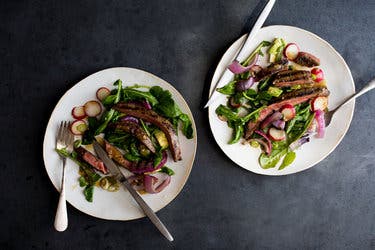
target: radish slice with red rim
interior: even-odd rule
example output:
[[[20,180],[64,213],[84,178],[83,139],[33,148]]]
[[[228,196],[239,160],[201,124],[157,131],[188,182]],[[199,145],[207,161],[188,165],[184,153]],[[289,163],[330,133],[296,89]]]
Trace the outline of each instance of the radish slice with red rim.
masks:
[[[110,95],[110,91],[109,89],[105,87],[102,87],[98,89],[96,93],[96,97],[101,101],[103,101],[106,97]]]
[[[268,132],[270,138],[274,141],[281,141],[285,139],[286,137],[286,132],[283,130],[278,129],[274,128],[270,128]]]
[[[86,114],[90,117],[95,117],[99,115],[101,113],[102,109],[102,108],[99,102],[93,100],[85,103],[84,108]]]
[[[328,99],[327,97],[319,96],[321,97],[317,97],[313,99],[311,103],[312,109],[314,111],[320,110],[324,111],[327,108],[328,104]]]
[[[287,59],[292,61],[296,59],[300,51],[298,45],[294,43],[291,43],[287,44],[283,51],[284,55]]]
[[[294,106],[290,104],[286,104],[281,108],[281,112],[283,115],[283,119],[286,121],[288,121],[294,118],[296,113]]]
[[[324,80],[324,74],[322,69],[318,68],[314,68],[311,70],[311,74],[312,74],[314,78],[313,78],[315,82],[319,82],[323,80]]]
[[[80,120],[76,120],[71,124],[70,128],[71,132],[75,135],[81,135],[86,131],[88,127],[86,123],[84,122],[86,121]]]
[[[85,112],[85,108],[82,106],[78,106],[73,108],[71,113],[74,118],[79,120],[84,118],[88,115]]]

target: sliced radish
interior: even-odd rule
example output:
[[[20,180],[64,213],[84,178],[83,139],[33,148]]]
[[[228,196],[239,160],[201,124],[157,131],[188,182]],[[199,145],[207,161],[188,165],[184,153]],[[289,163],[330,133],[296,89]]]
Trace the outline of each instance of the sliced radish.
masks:
[[[314,81],[319,82],[323,80],[324,80],[324,74],[322,69],[318,68],[314,68],[311,70],[311,74],[315,77],[314,78],[313,77]]]
[[[90,117],[95,117],[99,115],[101,113],[102,109],[100,103],[96,101],[92,100],[85,103],[84,108],[86,114]]]
[[[313,99],[311,103],[312,109],[314,111],[320,110],[323,111],[327,108],[328,104],[328,97],[324,97],[320,96],[321,97],[317,97]]]
[[[82,120],[75,120],[71,125],[70,129],[73,134],[76,135],[81,135],[86,131],[88,127],[86,123]]]
[[[73,108],[71,113],[74,118],[79,120],[85,118],[87,116],[85,112],[85,108],[82,106],[78,106]]]
[[[105,87],[102,87],[98,89],[96,93],[96,97],[101,101],[105,99],[106,97],[110,95],[110,91],[109,89]]]
[[[288,43],[284,49],[284,55],[287,59],[292,61],[296,59],[298,55],[299,51],[299,47],[294,43]]]
[[[283,115],[283,119],[286,121],[288,121],[294,118],[296,113],[294,106],[290,104],[286,104],[281,108],[281,112]]]
[[[284,130],[280,130],[272,127],[272,128],[269,129],[268,133],[270,138],[275,141],[281,141],[285,139],[286,137],[286,132]]]

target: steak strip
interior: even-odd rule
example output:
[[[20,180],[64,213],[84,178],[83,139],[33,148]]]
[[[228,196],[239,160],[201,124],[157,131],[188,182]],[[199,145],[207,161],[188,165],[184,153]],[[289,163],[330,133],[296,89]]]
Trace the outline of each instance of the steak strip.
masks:
[[[141,126],[140,126],[134,122],[130,121],[121,121],[115,123],[114,126],[117,129],[124,131],[133,135],[140,141],[153,153],[157,152],[156,151],[154,146],[150,138]]]
[[[272,83],[277,87],[288,87],[296,85],[311,86],[315,83],[311,77],[311,75],[310,71],[300,70],[284,70],[286,71],[281,71],[277,73],[275,79]]]
[[[128,169],[132,168],[134,165],[133,163],[124,158],[121,152],[115,147],[105,140],[104,141],[105,145],[105,149],[109,157],[115,161],[122,166]]]
[[[153,124],[160,128],[166,135],[174,161],[178,161],[182,159],[181,156],[181,150],[180,145],[177,134],[172,124],[165,118],[156,113],[155,111],[146,109],[129,103],[119,103],[112,107],[118,111],[125,114],[136,117]]]
[[[320,64],[320,59],[311,54],[306,52],[299,52],[298,56],[297,57],[294,61],[296,63],[303,66],[312,67],[321,65]]]
[[[94,168],[105,174],[109,173],[106,167],[102,161],[95,156],[90,152],[86,150],[86,149],[82,147],[79,147],[75,149],[75,150],[80,158],[84,161],[86,162]]]
[[[249,121],[246,126],[245,139],[249,139],[256,129],[257,130],[262,121],[269,116],[272,112],[280,110],[285,104],[290,104],[294,106],[298,104],[303,103],[315,97],[320,96],[328,96],[329,92],[327,88],[305,88],[307,89],[302,89],[288,93],[281,97],[281,101],[272,104],[268,106],[261,110],[258,119],[255,121]]]

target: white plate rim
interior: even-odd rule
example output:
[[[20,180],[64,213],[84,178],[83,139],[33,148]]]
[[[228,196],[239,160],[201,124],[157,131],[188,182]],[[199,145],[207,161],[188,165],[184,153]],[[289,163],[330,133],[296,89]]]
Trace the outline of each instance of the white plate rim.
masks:
[[[348,121],[344,129],[344,132],[340,135],[335,144],[332,148],[328,151],[318,160],[308,166],[304,168],[298,169],[296,171],[288,173],[281,171],[277,174],[263,172],[262,169],[258,163],[259,171],[255,170],[251,170],[235,162],[235,161],[224,149],[216,137],[212,126],[213,122],[211,118],[211,113],[215,111],[212,104],[208,109],[208,116],[210,127],[211,132],[217,144],[227,157],[238,166],[248,171],[252,172],[256,174],[270,176],[282,176],[294,174],[302,172],[311,168],[319,163],[324,160],[327,156],[331,154],[340,143],[348,131],[353,117],[355,106],[355,99],[350,103],[345,105],[350,108]],[[350,69],[345,61],[341,55],[336,50],[332,45],[322,38],[315,34],[311,32],[301,28],[293,26],[287,25],[272,25],[268,26],[265,26],[261,28],[262,31],[267,29],[280,28],[286,28],[293,29],[306,33],[310,35],[321,42],[336,54],[337,57],[346,70],[349,75],[353,95],[355,92],[355,86],[353,78]],[[210,97],[213,92],[215,88],[216,80],[214,83],[216,76],[221,74],[220,67],[224,62],[227,54],[232,50],[236,50],[235,45],[239,46],[241,41],[248,35],[244,34],[233,42],[224,53],[219,62],[214,72],[211,82],[208,97]]]
[[[196,155],[197,147],[197,137],[198,135],[194,117],[191,111],[189,106],[186,101],[183,97],[181,93],[171,84],[163,79],[151,73],[141,69],[129,67],[111,67],[92,73],[76,83],[67,90],[65,92],[60,98],[54,107],[51,113],[46,127],[45,132],[43,139],[43,159],[45,170],[50,180],[57,192],[61,189],[53,181],[47,170],[46,161],[46,151],[47,131],[52,125],[52,117],[56,110],[57,106],[59,106],[63,100],[73,88],[94,75],[102,73],[106,71],[123,69],[139,71],[152,77],[157,79],[165,84],[180,96],[182,102],[191,120],[194,133],[194,137],[192,139],[194,144],[194,148],[192,156],[189,162],[187,171],[175,195],[171,198],[169,202],[164,205],[160,208],[153,211],[157,212],[169,205],[181,192],[190,176],[194,163]],[[128,219],[122,219],[106,218],[92,213],[87,211],[83,211],[70,202],[67,198],[66,202],[79,211],[83,213],[99,219],[117,221],[129,221],[138,219],[146,217],[146,215],[140,216]],[[81,199],[84,199],[83,194]]]

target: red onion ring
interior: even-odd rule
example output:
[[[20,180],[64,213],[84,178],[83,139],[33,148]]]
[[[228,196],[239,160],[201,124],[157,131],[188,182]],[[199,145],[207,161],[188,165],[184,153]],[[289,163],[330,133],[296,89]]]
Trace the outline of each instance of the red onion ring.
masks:
[[[168,174],[164,173],[157,173],[159,174],[159,178],[153,175],[144,175],[144,183],[145,191],[152,194],[158,193],[162,191],[166,187],[170,184],[171,178]]]
[[[258,59],[259,55],[257,54],[256,54],[252,61],[246,66],[241,65],[239,61],[235,60],[228,66],[228,68],[231,72],[235,74],[240,74],[249,71],[256,63]]]
[[[163,151],[162,158],[161,162],[155,167],[154,168],[153,162],[142,162],[138,164],[138,166],[128,168],[130,169],[128,170],[135,174],[141,174],[145,173],[154,172],[158,170],[164,166],[167,161],[167,155],[166,151]]]
[[[316,137],[319,138],[323,138],[325,134],[325,126],[324,111],[320,110],[316,110],[315,113],[315,118],[317,122],[317,132]]]
[[[271,153],[272,149],[272,144],[270,140],[267,136],[267,135],[262,132],[263,131],[257,130],[254,132],[256,133],[263,137],[267,142],[269,150],[270,151],[266,153],[269,155]]]
[[[282,119],[283,116],[282,113],[277,111],[270,115],[261,123],[260,128],[263,129],[267,127],[272,123],[275,121]]]

